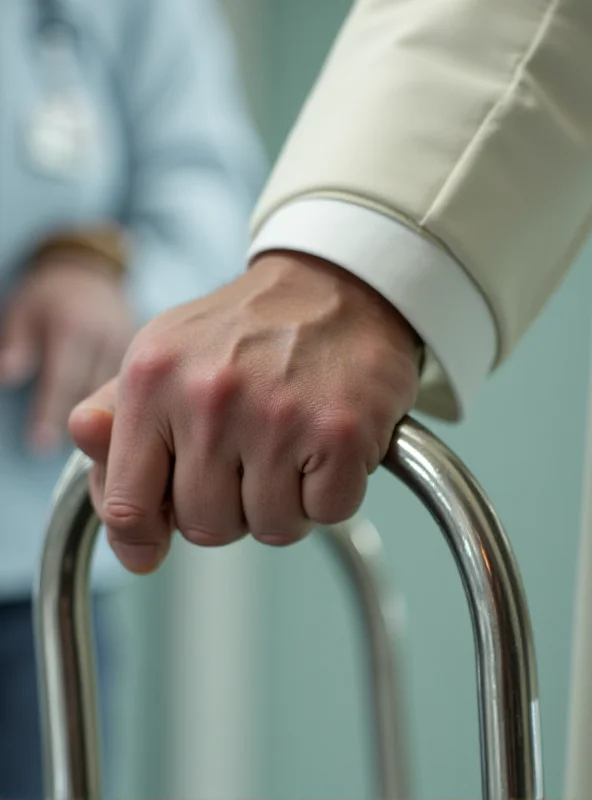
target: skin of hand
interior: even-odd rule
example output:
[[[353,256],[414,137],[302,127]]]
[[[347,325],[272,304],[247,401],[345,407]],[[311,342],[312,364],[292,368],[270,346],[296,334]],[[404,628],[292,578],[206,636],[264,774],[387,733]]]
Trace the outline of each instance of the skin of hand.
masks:
[[[67,432],[67,421],[72,408],[83,398],[117,374],[123,356],[136,330],[120,277],[114,274],[93,255],[53,253],[34,265],[9,299],[0,322],[0,387],[15,388],[35,379],[34,398],[27,434],[28,441],[34,451],[46,452],[58,448]]]
[[[119,377],[80,404],[69,419],[73,440],[96,462],[90,486],[96,510],[106,524],[112,548],[125,567],[136,573],[152,572],[166,556],[174,526],[195,545],[226,545],[249,532],[259,541],[272,545],[286,545],[302,539],[315,523],[331,524],[353,516],[364,496],[368,477],[386,454],[395,426],[414,403],[419,381],[420,343],[402,316],[372,288],[337,266],[306,255],[280,252],[261,255],[244,275],[213,294],[161,314],[139,332],[125,356]]]

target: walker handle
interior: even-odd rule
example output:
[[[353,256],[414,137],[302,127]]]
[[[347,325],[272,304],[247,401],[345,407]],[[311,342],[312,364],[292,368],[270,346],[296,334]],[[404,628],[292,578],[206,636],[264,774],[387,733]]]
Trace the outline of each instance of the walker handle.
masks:
[[[536,667],[531,622],[519,572],[505,533],[489,501],[469,471],[447,447],[413,419],[405,418],[397,427],[384,466],[411,489],[438,523],[455,558],[470,608],[476,650],[483,796],[487,800],[543,800],[543,787]],[[36,638],[43,734],[47,800],[101,800],[97,720],[89,606],[89,566],[100,522],[91,507],[86,483],[90,462],[80,453],[75,453],[66,467],[55,491],[35,593]],[[388,630],[377,586],[371,581],[364,588],[371,623],[385,634]],[[395,800],[394,787],[383,769],[380,789],[382,800]],[[394,737],[382,741],[393,748],[391,758],[396,758]],[[389,643],[382,634],[376,641],[388,649]],[[374,674],[375,685],[383,679],[383,675]]]

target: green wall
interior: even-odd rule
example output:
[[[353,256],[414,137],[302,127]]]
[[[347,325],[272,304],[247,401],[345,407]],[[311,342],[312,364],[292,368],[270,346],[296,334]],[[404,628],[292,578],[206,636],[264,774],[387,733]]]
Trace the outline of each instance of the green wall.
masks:
[[[592,289],[591,254],[584,256],[556,298],[508,364],[489,383],[465,424],[459,427],[432,426],[467,461],[489,493],[507,527],[521,566],[532,610],[538,649],[548,798],[559,798],[562,779],[570,639],[570,622],[577,540]],[[360,649],[345,590],[318,542],[310,541],[286,553],[269,553],[267,672],[267,736],[263,769],[264,796],[270,800],[372,797]],[[383,473],[372,481],[365,509],[384,536],[391,573],[405,594],[408,607],[408,635],[405,650],[407,689],[414,749],[416,797],[426,800],[472,800],[479,796],[478,737],[473,653],[469,618],[459,581],[440,535],[415,501]],[[262,130],[271,154],[275,154],[300,105],[349,3],[344,0],[261,0],[256,4],[262,20],[257,108]]]

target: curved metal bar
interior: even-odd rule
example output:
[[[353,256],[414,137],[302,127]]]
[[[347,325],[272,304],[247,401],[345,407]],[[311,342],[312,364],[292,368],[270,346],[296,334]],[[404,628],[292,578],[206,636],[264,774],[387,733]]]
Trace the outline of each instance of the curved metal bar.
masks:
[[[356,518],[340,525],[319,527],[319,532],[348,580],[367,644],[366,653],[372,708],[373,736],[377,774],[377,796],[391,800],[408,800],[412,797],[406,719],[406,707],[401,689],[400,670],[397,658],[402,638],[402,597],[394,592],[384,568],[385,562],[382,540],[374,526],[366,520]]]
[[[441,527],[456,560],[470,606],[476,644],[484,798],[488,800],[542,800],[542,773],[535,661],[531,627],[519,573],[503,530],[487,499],[468,471],[446,447],[414,421],[406,419],[398,427],[384,465],[414,491]],[[100,782],[88,591],[90,558],[99,525],[87,498],[86,479],[89,463],[77,453],[66,468],[55,494],[36,591],[36,635],[45,755],[46,797],[50,800],[100,800]]]
[[[383,465],[410,488],[429,511],[443,532],[459,570],[470,609],[476,650],[483,796],[487,800],[543,800],[543,782],[538,691],[532,626],[518,566],[500,521],[479,484],[459,459],[434,436],[416,422],[407,419],[399,427]]]
[[[90,503],[87,478],[91,463],[83,454],[77,452],[71,457],[55,489],[34,596],[35,638],[43,746],[43,759],[46,800],[101,800],[100,760],[97,703],[95,682],[89,584],[92,553],[100,525]]]

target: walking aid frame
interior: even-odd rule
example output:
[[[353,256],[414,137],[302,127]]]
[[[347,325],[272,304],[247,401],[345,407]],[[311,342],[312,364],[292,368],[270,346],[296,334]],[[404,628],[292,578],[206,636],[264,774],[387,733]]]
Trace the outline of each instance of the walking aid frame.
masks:
[[[383,465],[418,497],[441,529],[457,565],[470,609],[475,644],[481,751],[482,795],[485,800],[544,800],[538,694],[532,628],[520,574],[506,535],[487,497],[465,466],[443,443],[414,420],[406,417],[398,426]],[[55,490],[35,593],[35,626],[44,751],[45,793],[46,800],[101,800],[98,725],[89,596],[89,577],[92,554],[100,523],[90,503],[86,481],[91,462],[76,452],[65,469]],[[406,744],[397,695],[391,604],[384,571],[380,566],[380,542],[373,527],[357,522],[321,529],[352,585],[366,633],[373,702],[378,769],[378,796],[383,800],[408,800]]]

